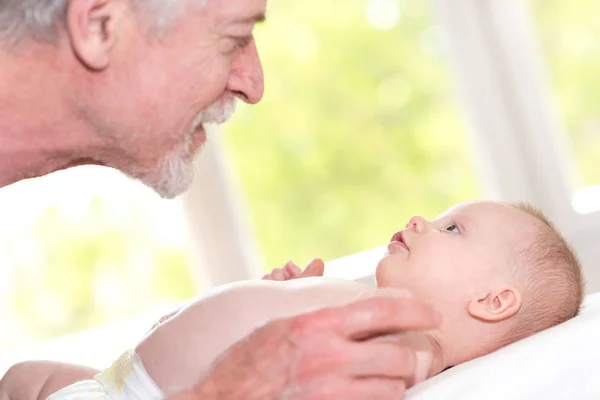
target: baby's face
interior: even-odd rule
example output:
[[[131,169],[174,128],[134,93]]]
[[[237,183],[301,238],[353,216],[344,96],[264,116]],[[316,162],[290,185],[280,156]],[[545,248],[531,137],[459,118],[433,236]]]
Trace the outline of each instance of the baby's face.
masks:
[[[376,275],[379,287],[394,287],[408,289],[419,299],[428,303],[441,312],[447,322],[451,322],[457,314],[464,313],[469,302],[477,298],[485,298],[487,291],[492,287],[514,284],[513,270],[516,240],[527,240],[528,235],[534,235],[533,230],[529,228],[535,224],[535,218],[508,205],[490,202],[475,202],[454,206],[432,222],[419,217],[413,217],[404,230],[397,232],[388,245],[388,251],[378,264]]]

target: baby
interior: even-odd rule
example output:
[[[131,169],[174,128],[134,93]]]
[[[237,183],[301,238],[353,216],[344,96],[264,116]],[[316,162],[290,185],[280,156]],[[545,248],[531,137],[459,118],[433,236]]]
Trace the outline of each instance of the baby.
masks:
[[[473,202],[455,206],[432,222],[414,216],[404,229],[394,234],[385,255],[378,263],[376,273],[378,287],[405,288],[443,314],[443,322],[438,330],[400,335],[394,338],[415,347],[417,354],[417,370],[413,385],[448,368],[492,352],[506,345],[563,322],[577,315],[583,295],[582,275],[576,255],[552,224],[539,212],[527,205],[513,205],[491,202]],[[9,373],[0,382],[0,395],[13,400],[30,400],[47,397],[39,389],[30,391],[10,380],[28,381],[27,387],[42,388],[51,394],[47,400],[86,399],[93,393],[103,399],[159,399],[192,386],[201,380],[217,357],[231,345],[268,321],[325,307],[346,304],[370,293],[375,289],[354,282],[318,277],[296,279],[302,272],[296,267],[288,265],[266,276],[266,280],[237,282],[220,287],[193,301],[159,324],[132,350],[127,352],[109,368],[91,380],[79,382],[65,388],[48,386],[49,374],[44,374],[43,382],[33,382]],[[53,375],[55,382],[65,382]]]

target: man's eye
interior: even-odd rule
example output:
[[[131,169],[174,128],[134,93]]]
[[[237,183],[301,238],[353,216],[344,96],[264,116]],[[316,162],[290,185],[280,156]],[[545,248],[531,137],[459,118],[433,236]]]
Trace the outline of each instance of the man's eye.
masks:
[[[253,38],[253,36],[249,36],[245,37],[241,37],[236,39],[238,48],[243,48],[249,45]]]
[[[234,53],[238,50],[244,48],[249,45],[252,40],[252,35],[247,37],[230,37],[223,43],[225,43],[222,49],[223,53],[228,55],[232,55]]]
[[[448,226],[447,226],[445,230],[447,231],[459,233],[459,230],[456,224],[452,224]]]

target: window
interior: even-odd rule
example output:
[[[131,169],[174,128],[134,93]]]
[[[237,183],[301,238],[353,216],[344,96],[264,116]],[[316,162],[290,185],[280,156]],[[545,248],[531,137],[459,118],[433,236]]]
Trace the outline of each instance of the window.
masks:
[[[21,182],[0,190],[0,254],[2,261],[2,275],[0,291],[0,312],[5,322],[0,332],[0,359],[7,353],[47,340],[130,317],[153,307],[165,307],[189,298],[201,286],[194,281],[184,216],[178,202],[163,201],[150,190],[112,170],[96,167],[80,167],[41,178]]]
[[[576,174],[573,179],[577,188],[582,188],[600,184],[600,169],[597,165],[597,158],[600,151],[600,48],[597,41],[600,36],[600,27],[596,18],[600,13],[600,3],[593,0],[578,0],[569,2],[562,0],[531,0],[530,7],[540,40],[542,52],[548,66],[561,117],[569,140],[574,151]]]
[[[600,11],[600,5],[597,1],[587,0],[577,0],[575,3],[555,0],[551,1],[531,1],[530,7],[540,39],[542,50],[549,67],[553,85],[569,146],[568,150],[573,159],[574,168],[571,176],[575,189],[573,195],[573,206],[578,213],[585,214],[600,210],[600,170],[597,166],[597,158],[600,153],[600,73],[600,47],[597,43],[600,32],[597,22],[594,18]]]
[[[447,63],[446,36],[434,19],[429,3],[393,0],[305,1],[284,0],[269,3],[269,22],[256,30],[256,38],[265,71],[265,98],[257,106],[242,106],[230,124],[224,128],[224,147],[246,200],[266,269],[277,267],[290,259],[302,264],[317,256],[329,260],[384,244],[414,214],[433,217],[454,203],[479,197],[481,190],[460,107]]]

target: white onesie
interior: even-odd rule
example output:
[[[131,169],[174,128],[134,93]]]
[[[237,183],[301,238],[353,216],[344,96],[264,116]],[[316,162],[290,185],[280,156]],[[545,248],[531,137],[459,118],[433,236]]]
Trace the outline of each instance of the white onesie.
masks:
[[[95,376],[93,380],[80,381],[58,391],[47,398],[47,400],[90,400],[94,399],[111,400],[160,400],[164,398],[163,394],[148,374],[143,366],[141,360],[134,350],[125,353],[107,369]]]

